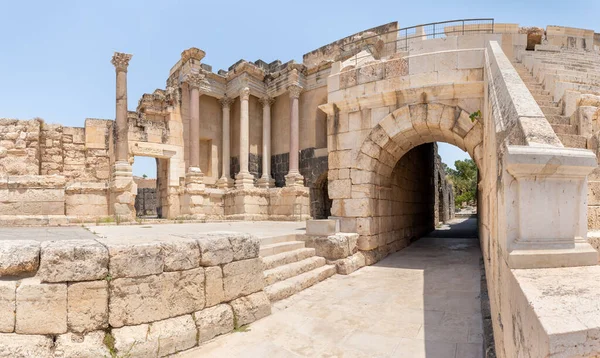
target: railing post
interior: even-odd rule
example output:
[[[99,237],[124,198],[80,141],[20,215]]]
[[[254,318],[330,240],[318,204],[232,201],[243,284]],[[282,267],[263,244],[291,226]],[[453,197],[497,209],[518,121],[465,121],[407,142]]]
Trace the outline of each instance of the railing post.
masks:
[[[462,32],[463,36],[465,32],[465,22],[466,21],[462,20]]]
[[[436,34],[435,23],[433,25],[433,38],[435,39]]]

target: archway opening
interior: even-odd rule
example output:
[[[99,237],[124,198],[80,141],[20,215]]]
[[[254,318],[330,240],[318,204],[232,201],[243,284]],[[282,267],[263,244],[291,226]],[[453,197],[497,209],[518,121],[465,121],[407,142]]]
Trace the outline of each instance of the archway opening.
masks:
[[[137,185],[137,194],[135,202],[136,216],[143,219],[154,219],[163,218],[163,207],[166,200],[167,193],[168,173],[168,159],[140,156],[135,156],[132,168],[135,181]]]
[[[328,219],[331,215],[332,200],[329,198],[328,187],[328,173],[324,172],[313,184],[310,189],[310,198],[311,202],[310,204],[311,216],[315,219]]]

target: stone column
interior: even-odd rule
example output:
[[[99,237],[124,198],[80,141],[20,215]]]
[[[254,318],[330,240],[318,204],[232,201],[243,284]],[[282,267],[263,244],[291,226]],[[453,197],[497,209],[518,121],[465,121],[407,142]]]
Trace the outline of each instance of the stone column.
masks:
[[[244,87],[240,92],[240,136],[239,155],[240,170],[236,177],[235,184],[236,188],[250,188],[254,187],[253,181],[253,177],[249,172],[249,166],[248,162],[249,158],[249,101],[250,91],[248,87]]]
[[[296,85],[290,85],[288,89],[291,101],[290,106],[291,110],[290,117],[290,136],[289,167],[289,171],[285,178],[286,178],[286,186],[304,186],[303,178],[299,171],[299,97],[303,87]]]
[[[275,187],[275,181],[270,177],[271,169],[271,106],[275,99],[268,97],[260,99],[260,101],[263,106],[263,117],[262,150],[262,176],[257,182],[258,186],[264,188]]]
[[[194,185],[196,189],[203,189],[203,174],[200,169],[200,156],[199,152],[200,148],[200,110],[199,106],[200,86],[205,82],[205,77],[203,74],[192,72],[186,76],[184,81],[187,83],[190,89],[190,124],[189,131],[190,145],[189,166],[186,175],[186,186]]]
[[[133,180],[132,172],[132,168],[129,163],[127,105],[127,68],[132,55],[123,53],[115,52],[111,61],[115,67],[116,73],[116,97],[115,134],[115,161],[110,186],[110,204],[109,211],[110,215],[114,215],[118,221],[130,221],[135,219],[135,199],[137,192],[137,186]]]
[[[227,188],[233,186],[234,182],[231,178],[230,171],[230,107],[233,102],[233,98],[225,97],[220,100],[222,107],[222,174],[221,178],[217,181],[217,186],[221,188]]]

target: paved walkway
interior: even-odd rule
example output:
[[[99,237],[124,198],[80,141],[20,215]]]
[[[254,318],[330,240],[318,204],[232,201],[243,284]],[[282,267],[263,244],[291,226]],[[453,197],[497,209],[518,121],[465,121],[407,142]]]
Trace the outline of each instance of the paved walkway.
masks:
[[[232,333],[217,338],[196,349],[180,354],[176,358],[215,357],[447,357],[463,358],[482,357],[482,323],[480,311],[480,253],[477,239],[458,239],[450,237],[453,228],[460,228],[459,232],[473,236],[475,219],[456,219],[447,229],[443,236],[423,238],[404,250],[389,256],[375,265],[363,268],[348,276],[337,275],[298,294],[275,304],[272,315],[250,325],[249,331]]]

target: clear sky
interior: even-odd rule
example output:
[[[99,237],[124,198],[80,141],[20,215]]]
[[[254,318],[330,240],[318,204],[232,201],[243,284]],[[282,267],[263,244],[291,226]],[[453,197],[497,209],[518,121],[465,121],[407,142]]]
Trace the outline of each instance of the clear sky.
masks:
[[[600,0],[545,1],[513,0],[479,1],[475,0],[431,1],[333,1],[201,1],[151,0],[55,1],[0,0],[0,117],[27,119],[39,116],[48,122],[82,127],[85,118],[114,118],[115,108],[114,69],[110,62],[113,51],[120,51],[134,54],[129,66],[128,79],[129,110],[134,110],[141,95],[164,87],[169,70],[179,59],[181,51],[190,47],[198,47],[207,52],[204,62],[213,66],[213,70],[225,69],[241,58],[251,61],[261,59],[267,62],[279,59],[283,62],[293,59],[300,62],[303,54],[336,40],[365,29],[397,20],[401,27],[454,19],[492,17],[498,22],[518,23],[523,26],[561,25],[599,30]],[[466,153],[450,146],[440,146],[440,153],[447,164],[453,165],[455,159],[465,159]],[[154,176],[154,162],[147,161],[142,165],[135,165],[136,174]]]

